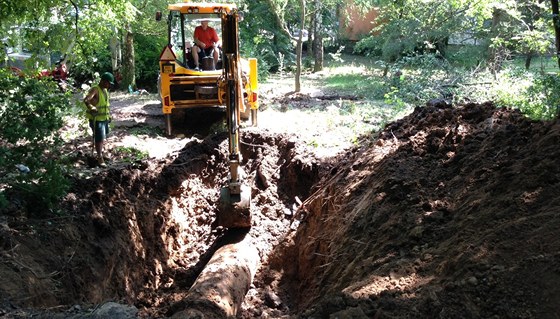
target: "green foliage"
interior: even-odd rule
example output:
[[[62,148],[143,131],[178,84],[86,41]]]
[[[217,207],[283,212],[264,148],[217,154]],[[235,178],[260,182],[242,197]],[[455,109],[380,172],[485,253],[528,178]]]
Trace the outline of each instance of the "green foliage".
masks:
[[[350,62],[347,56],[338,55],[330,63],[328,75],[325,79],[326,84],[325,88],[334,90],[339,94],[353,94],[372,100],[381,100],[392,109],[392,115],[386,118],[391,119],[405,114],[416,106],[423,105],[431,99],[442,98],[454,103],[493,101],[500,106],[518,109],[533,119],[551,119],[558,116],[560,105],[560,81],[557,72],[546,74],[542,58],[540,68],[536,68],[536,72],[525,70],[521,63],[514,61],[506,62],[504,69],[496,74],[491,73],[488,68],[481,67],[480,60],[467,54],[469,52],[480,52],[478,47],[467,46],[449,54],[453,57],[453,62],[434,54],[420,54],[403,57],[394,63],[376,62],[384,72],[377,68],[355,69],[355,62]],[[369,65],[364,58],[360,64]]]
[[[351,94],[361,96],[370,99],[379,99],[396,108],[398,113],[405,111],[413,105],[424,102],[432,98],[440,97],[442,93],[442,86],[446,81],[450,67],[447,61],[432,54],[416,55],[403,58],[393,64],[386,64],[381,61],[377,64],[383,69],[387,68],[387,77],[378,76],[383,72],[378,67],[366,72],[360,71],[343,72],[344,68],[352,70],[352,64],[347,61],[335,62],[341,65],[336,72],[332,70],[331,75],[326,78],[327,88],[333,89],[339,94]]]
[[[55,82],[48,80],[40,80],[33,77],[18,77],[8,72],[4,69],[0,69],[0,126],[2,130],[0,141],[0,182],[6,184],[11,188],[21,191],[30,212],[36,212],[34,208],[53,208],[60,197],[64,195],[68,185],[63,174],[62,168],[57,165],[59,150],[62,141],[56,132],[63,126],[62,117],[71,104],[69,100],[69,95],[61,92]],[[29,168],[29,172],[20,174],[16,168],[19,163]]]
[[[519,107],[524,113],[529,115],[531,118],[540,119],[552,119],[558,117],[560,113],[560,73],[554,74],[539,74],[535,79],[532,85],[527,90],[526,97],[527,95],[527,101]]]
[[[67,193],[69,186],[69,182],[65,176],[64,171],[61,167],[58,161],[46,159],[42,161],[40,165],[42,166],[40,170],[36,172],[31,171],[28,175],[21,175],[16,177],[12,185],[21,195],[25,203],[28,212],[36,216],[45,216],[54,209],[61,198]]]
[[[381,56],[383,53],[383,45],[380,41],[380,38],[374,36],[370,36],[358,41],[354,48],[354,52],[358,54],[362,54],[366,56]]]
[[[278,71],[281,65],[285,66],[293,64],[295,60],[294,48],[288,37],[279,29],[267,3],[260,1],[248,1],[245,6],[239,8],[244,11],[245,19],[239,24],[240,32],[240,49],[243,57],[253,57],[258,59],[259,67],[259,77],[264,79],[270,71]]]
[[[408,103],[415,104],[419,102],[424,102],[431,99],[440,97],[444,93],[443,86],[451,75],[450,66],[447,60],[441,58],[434,54],[426,54],[422,55],[416,55],[404,58],[392,66],[400,71],[401,75],[399,77],[397,86],[404,101]]]
[[[534,119],[552,119],[558,117],[560,110],[560,80],[558,74],[536,73],[529,72],[519,68],[509,68],[498,77],[500,85],[494,88],[495,95],[494,99],[500,106],[512,108],[517,108],[528,116]]]
[[[485,48],[479,45],[456,45],[448,47],[447,61],[448,60],[450,64],[467,69],[474,67],[483,62],[485,53]]]
[[[552,46],[551,39],[550,21],[546,19],[550,4],[548,1],[476,0],[417,1],[413,0],[403,0],[401,1],[381,1],[380,21],[384,21],[375,28],[375,34],[358,42],[354,52],[363,54],[380,56],[387,62],[396,62],[402,57],[418,54],[436,53],[449,58],[449,42],[467,44],[475,41],[484,54],[477,53],[475,56],[482,60],[487,59],[495,70],[499,70],[501,64],[513,52],[543,54],[549,51]]]
[[[148,152],[140,150],[136,148],[132,147],[126,147],[120,146],[115,148],[115,153],[123,157],[122,160],[124,162],[128,162],[130,163],[143,160],[148,158]]]
[[[518,52],[532,52],[538,54],[545,54],[549,51],[552,44],[553,44],[550,37],[550,33],[547,31],[545,26],[543,25],[544,21],[536,21],[538,28],[531,30],[523,30],[513,37],[517,46]]]
[[[135,34],[135,49],[136,81],[137,87],[155,92],[157,84],[157,80],[159,73],[158,62],[161,51],[167,42],[166,38],[153,35],[149,35]]]
[[[99,74],[112,70],[110,53],[106,46],[98,49],[91,49],[91,54],[87,56],[77,55],[74,59],[72,69],[72,75],[77,83],[86,83],[90,84],[93,83]]]
[[[73,1],[57,0],[42,0],[38,1],[10,1],[9,6],[1,6],[0,13],[0,33],[7,34],[7,43],[23,43],[30,52],[38,56],[55,52],[68,55],[71,75],[75,77],[78,82],[85,82],[93,78],[93,74],[111,70],[110,50],[108,44],[110,39],[120,37],[127,26],[131,26],[142,31],[144,35],[162,38],[160,28],[155,24],[154,17],[155,8],[164,11],[167,5],[167,1],[113,0],[77,0]],[[138,61],[142,68],[137,72],[142,84],[150,82],[153,76],[152,68],[143,69],[153,55],[144,55]],[[13,29],[17,30],[17,26],[25,28],[29,32],[6,32]],[[160,53],[162,47],[158,47],[155,54]],[[2,58],[3,50],[0,50],[0,58]],[[142,54],[147,52],[151,48],[147,48]],[[44,62],[40,67],[47,67]],[[141,44],[148,44],[147,40]],[[145,14],[140,10],[145,10]]]
[[[463,24],[468,18],[463,8],[470,1],[424,1],[404,0],[404,1],[384,3],[378,19],[387,23],[380,23],[374,30],[376,34],[359,42],[357,48],[357,52],[364,52],[370,54],[381,54],[384,60],[390,62],[397,61],[400,57],[409,55],[415,52],[438,52],[444,56],[445,45],[450,35],[456,32],[464,31]]]

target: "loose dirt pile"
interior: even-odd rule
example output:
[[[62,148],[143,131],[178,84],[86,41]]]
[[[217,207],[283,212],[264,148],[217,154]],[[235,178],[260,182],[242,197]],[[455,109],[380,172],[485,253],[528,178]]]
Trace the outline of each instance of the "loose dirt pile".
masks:
[[[560,172],[559,164],[560,123],[531,122],[516,112],[485,105],[466,105],[460,108],[450,108],[441,104],[437,107],[418,108],[409,116],[388,126],[377,139],[365,140],[363,146],[346,153],[339,164],[316,186],[317,190],[306,203],[306,217],[294,236],[294,242],[273,267],[290,274],[284,281],[296,307],[291,310],[311,318],[488,318],[557,318],[560,311]],[[285,264],[281,260],[299,260],[295,263]]]
[[[252,187],[253,225],[248,234],[260,255],[260,264],[239,316],[243,318],[279,318],[290,315],[303,318],[554,318],[560,311],[560,243],[557,234],[560,224],[560,170],[558,163],[560,140],[560,123],[531,122],[515,112],[486,105],[468,105],[452,108],[443,104],[417,108],[410,116],[389,125],[381,134],[362,139],[361,145],[330,159],[319,159],[293,134],[273,134],[264,129],[248,128],[242,133],[244,166]],[[237,234],[212,226],[219,190],[227,181],[226,133],[217,133],[201,139],[192,138],[181,148],[164,157],[91,171],[87,176],[74,179],[72,190],[64,201],[62,215],[38,220],[14,204],[0,216],[0,314],[9,317],[41,317],[82,318],[107,300],[135,306],[139,317],[163,318],[184,308],[183,297],[214,252]]]

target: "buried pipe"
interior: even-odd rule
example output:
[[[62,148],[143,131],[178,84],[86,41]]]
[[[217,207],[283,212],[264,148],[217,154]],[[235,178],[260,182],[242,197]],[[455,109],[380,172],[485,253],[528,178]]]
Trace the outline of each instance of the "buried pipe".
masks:
[[[259,256],[255,247],[250,244],[250,239],[247,235],[242,241],[225,245],[217,250],[190,289],[185,299],[186,309],[176,313],[170,318],[174,319],[195,319],[235,318],[249,289],[257,268]]]

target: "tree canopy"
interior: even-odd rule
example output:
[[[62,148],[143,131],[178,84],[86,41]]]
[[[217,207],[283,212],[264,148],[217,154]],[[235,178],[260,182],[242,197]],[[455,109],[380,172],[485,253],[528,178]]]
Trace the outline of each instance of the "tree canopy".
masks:
[[[411,54],[430,52],[447,57],[449,43],[467,44],[477,43],[477,46],[468,46],[479,60],[487,61],[492,68],[499,69],[501,62],[513,54],[526,56],[528,66],[533,55],[551,54],[555,39],[554,35],[558,25],[558,16],[553,14],[558,0],[448,0],[444,1],[384,0],[355,0],[351,3],[339,0],[317,0],[306,3],[306,12],[302,15],[300,0],[237,0],[237,4],[247,18],[240,25],[243,54],[259,58],[260,69],[274,71],[294,68],[295,62],[296,33],[302,29],[309,30],[308,60],[315,61],[315,69],[320,70],[323,42],[328,41],[336,51],[339,24],[344,23],[337,14],[343,6],[351,5],[364,13],[374,7],[381,12],[371,35],[361,40],[356,47],[356,52],[379,56],[389,63]],[[156,11],[165,12],[167,4],[175,1],[153,0],[47,0],[29,1],[3,0],[0,9],[0,32],[5,46],[23,45],[36,56],[57,52],[62,56],[68,56],[78,80],[92,79],[94,73],[110,68],[133,73],[125,76],[127,82],[155,83],[157,68],[155,59],[166,40],[165,23],[156,23],[154,16]],[[6,51],[0,50],[0,59],[4,60]]]
[[[529,55],[537,53],[542,54],[549,52],[554,43],[551,5],[558,1],[528,0],[517,1],[511,0],[484,0],[415,1],[411,0],[387,1],[380,0],[376,2],[380,7],[381,14],[379,20],[384,22],[377,24],[374,34],[360,42],[357,50],[370,54],[381,54],[386,61],[394,61],[405,55],[430,50],[446,57],[448,44],[452,41],[458,44],[478,44],[481,50],[478,57],[487,59],[491,65],[499,65],[500,61],[512,53]]]

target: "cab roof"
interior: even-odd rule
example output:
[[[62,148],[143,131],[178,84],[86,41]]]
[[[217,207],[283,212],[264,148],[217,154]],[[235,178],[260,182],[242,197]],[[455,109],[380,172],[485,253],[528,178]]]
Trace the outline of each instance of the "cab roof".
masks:
[[[168,7],[169,10],[174,10],[179,11],[182,13],[218,13],[222,11],[229,12],[236,8],[236,4],[212,3],[200,3],[187,2],[183,3],[169,4]]]

